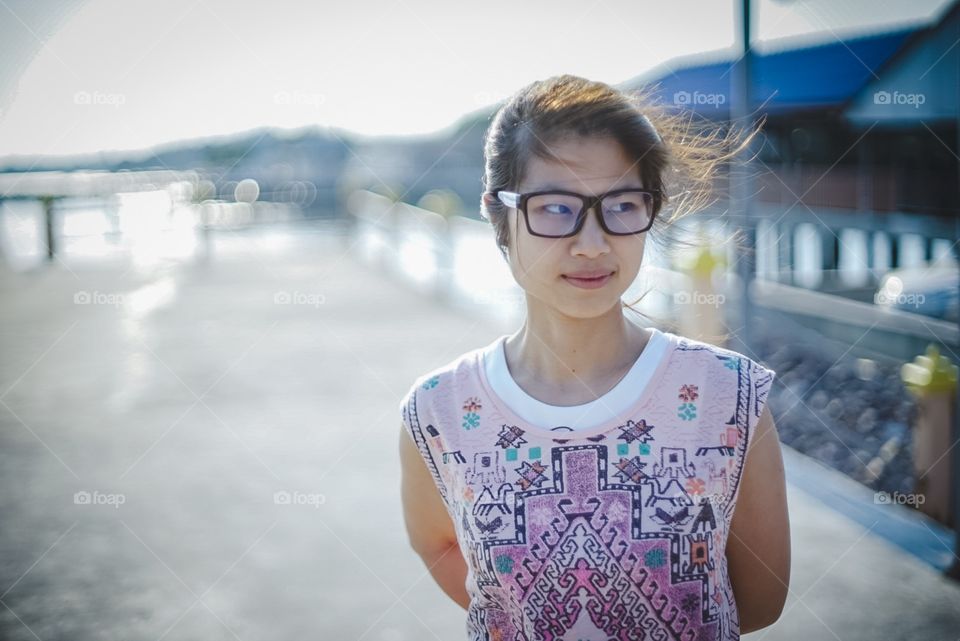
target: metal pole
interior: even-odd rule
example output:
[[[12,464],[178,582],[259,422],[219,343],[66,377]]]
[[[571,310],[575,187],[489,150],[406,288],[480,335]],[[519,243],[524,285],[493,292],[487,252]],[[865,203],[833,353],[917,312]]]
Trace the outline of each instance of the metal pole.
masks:
[[[46,248],[47,260],[52,262],[56,254],[54,222],[54,206],[55,198],[48,196],[44,196],[41,200],[44,210],[45,228]]]
[[[955,395],[954,410],[952,418],[951,459],[952,470],[951,475],[952,511],[954,538],[954,545],[953,562],[946,572],[946,576],[960,582],[960,380],[955,387]],[[955,238],[960,239],[960,216],[955,216]],[[957,139],[958,143],[958,150],[960,150],[960,115],[958,115]],[[960,248],[955,247],[958,262],[960,266]],[[958,173],[960,173],[960,161],[958,161]],[[960,278],[956,286],[960,289]],[[960,317],[958,317],[958,326],[960,326]]]
[[[952,494],[954,542],[953,562],[945,575],[960,582],[960,445],[960,400],[960,380],[955,388],[955,399],[952,426],[952,458],[952,481],[951,486]],[[957,93],[956,136],[958,158],[957,167],[958,178],[960,178],[960,84],[956,84],[955,88]],[[954,212],[955,228],[954,239],[960,239],[960,213]],[[954,244],[954,251],[957,256],[958,267],[960,265],[960,249]],[[957,21],[957,35],[960,39],[960,21]],[[958,69],[960,73],[960,57],[956,57]],[[960,278],[956,286],[960,289]],[[958,326],[960,326],[960,316],[958,316]]]
[[[730,171],[731,188],[730,209],[733,220],[740,228],[745,246],[744,254],[737,259],[737,271],[741,285],[739,312],[741,326],[737,336],[744,347],[749,348],[752,338],[752,304],[750,298],[750,288],[755,269],[756,230],[751,214],[750,198],[752,191],[749,166],[745,164],[740,171]],[[739,14],[741,57],[732,73],[730,122],[731,126],[736,122],[746,124],[750,116],[752,103],[752,92],[753,54],[750,47],[751,37],[751,0],[741,0]],[[745,151],[747,159],[753,154],[751,145]]]

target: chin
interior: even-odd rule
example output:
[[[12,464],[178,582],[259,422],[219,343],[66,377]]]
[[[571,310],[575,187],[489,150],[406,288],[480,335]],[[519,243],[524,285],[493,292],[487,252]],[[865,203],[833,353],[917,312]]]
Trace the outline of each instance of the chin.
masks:
[[[611,295],[609,296],[597,297],[592,300],[570,300],[569,298],[562,301],[558,301],[552,306],[563,314],[571,318],[586,319],[599,317],[609,313],[612,308],[620,306],[620,296],[615,297]]]

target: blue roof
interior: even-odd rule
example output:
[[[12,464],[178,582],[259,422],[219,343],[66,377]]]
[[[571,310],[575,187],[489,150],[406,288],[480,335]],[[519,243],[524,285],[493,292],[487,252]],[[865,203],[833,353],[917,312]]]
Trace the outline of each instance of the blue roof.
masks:
[[[765,103],[762,112],[769,113],[834,107],[843,104],[874,77],[878,69],[902,47],[906,39],[918,31],[915,27],[899,31],[766,54],[754,53],[753,109]],[[728,59],[720,62],[688,67],[654,77],[644,83],[661,85],[658,92],[665,105],[673,104],[709,118],[727,118],[731,102],[731,86],[735,60]]]

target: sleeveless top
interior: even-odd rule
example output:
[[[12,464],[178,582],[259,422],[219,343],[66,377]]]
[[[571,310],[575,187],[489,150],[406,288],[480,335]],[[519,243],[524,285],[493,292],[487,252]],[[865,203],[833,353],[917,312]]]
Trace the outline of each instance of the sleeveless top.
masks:
[[[668,344],[633,403],[598,425],[573,431],[567,426],[531,423],[522,418],[493,391],[482,358],[493,346],[475,349],[416,379],[400,403],[401,416],[432,476],[453,523],[468,572],[465,586],[470,597],[465,624],[469,641],[657,639],[690,641],[739,639],[739,618],[724,553],[747,450],[776,372],[734,351],[663,331]]]

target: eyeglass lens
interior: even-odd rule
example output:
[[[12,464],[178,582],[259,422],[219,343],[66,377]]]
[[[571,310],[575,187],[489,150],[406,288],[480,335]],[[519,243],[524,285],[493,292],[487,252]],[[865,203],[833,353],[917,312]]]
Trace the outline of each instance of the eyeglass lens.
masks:
[[[562,194],[541,194],[530,197],[526,204],[527,215],[531,229],[534,233],[552,236],[561,236],[572,233],[584,203],[579,197]],[[644,229],[649,225],[653,208],[652,196],[649,192],[632,191],[609,195],[602,200],[600,205],[604,223],[612,233],[636,233]]]

